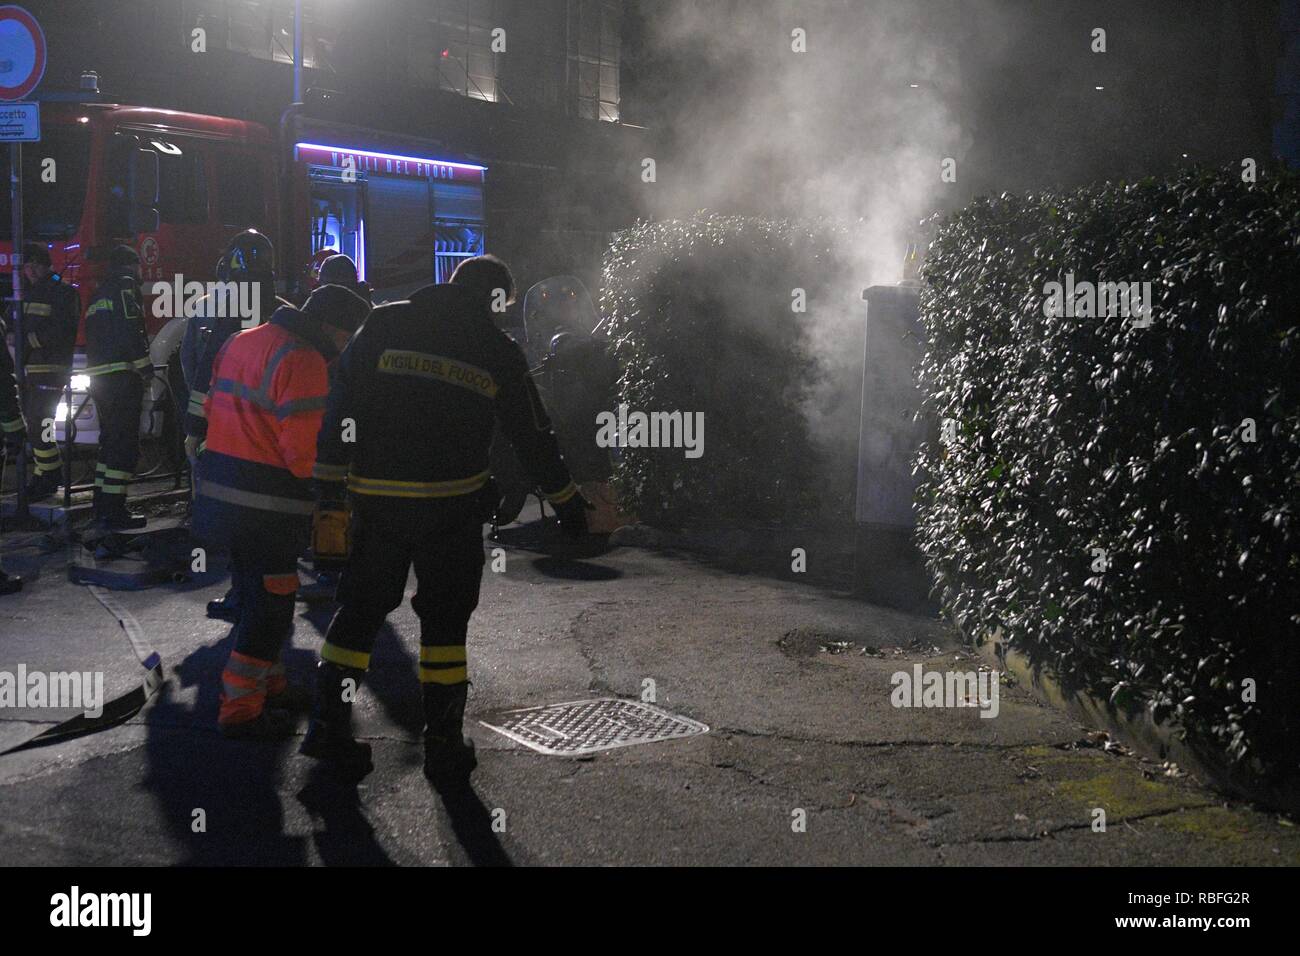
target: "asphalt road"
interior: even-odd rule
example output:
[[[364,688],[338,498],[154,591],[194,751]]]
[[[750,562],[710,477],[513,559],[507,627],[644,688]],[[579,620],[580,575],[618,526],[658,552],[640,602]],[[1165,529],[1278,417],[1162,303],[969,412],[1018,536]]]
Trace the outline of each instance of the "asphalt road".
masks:
[[[579,560],[544,553],[533,529],[508,529],[504,572],[485,571],[481,608],[471,624],[469,730],[481,758],[469,788],[436,793],[420,773],[416,621],[407,605],[389,618],[358,708],[359,734],[373,744],[377,770],[357,788],[341,787],[296,753],[297,739],[280,743],[227,742],[214,731],[219,676],[229,645],[229,627],[204,617],[203,604],[225,588],[216,573],[189,584],[114,594],[162,657],[167,682],[153,702],[127,724],[69,742],[0,756],[0,864],[1096,864],[1294,864],[1300,861],[1300,833],[1275,815],[1234,804],[1163,767],[1096,746],[1081,726],[1037,704],[1022,688],[1001,686],[998,717],[982,719],[977,708],[899,708],[891,705],[891,675],[920,663],[927,669],[974,671],[979,665],[938,621],[874,607],[801,583],[737,574],[690,558],[625,548]],[[67,583],[63,552],[39,557],[25,549],[6,560],[39,576],[22,596],[0,599],[0,671],[103,669],[110,694],[130,688],[142,674],[120,625],[87,589]],[[649,680],[658,706],[709,725],[703,736],[611,750],[581,759],[540,755],[476,722],[505,709],[597,697],[641,698]],[[301,606],[288,662],[291,678],[307,682],[330,610]],[[0,750],[64,716],[63,712],[0,709]]]

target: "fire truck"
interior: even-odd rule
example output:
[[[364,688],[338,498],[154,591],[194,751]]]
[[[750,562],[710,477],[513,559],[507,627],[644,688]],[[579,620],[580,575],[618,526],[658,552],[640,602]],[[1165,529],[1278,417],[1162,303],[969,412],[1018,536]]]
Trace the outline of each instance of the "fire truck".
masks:
[[[467,156],[449,156],[439,143],[322,119],[330,94],[313,92],[286,111],[277,129],[240,119],[113,103],[84,78],[81,92],[42,96],[42,141],[23,148],[25,240],[46,243],[55,269],[79,293],[83,317],[94,290],[105,276],[110,248],[122,242],[136,249],[141,258],[145,313],[156,377],[146,393],[141,425],[144,435],[159,439],[178,434],[174,395],[181,394],[178,353],[188,318],[155,307],[155,286],[214,281],[217,261],[233,234],[250,227],[266,232],[276,246],[277,292],[295,302],[308,292],[310,266],[331,251],[349,254],[373,290],[376,303],[402,298],[428,282],[445,281],[461,259],[484,252],[486,167]],[[87,392],[83,338],[79,335],[69,396],[56,415],[59,443],[97,444],[98,420]],[[7,230],[10,210],[0,207],[0,267],[8,268],[15,251]]]

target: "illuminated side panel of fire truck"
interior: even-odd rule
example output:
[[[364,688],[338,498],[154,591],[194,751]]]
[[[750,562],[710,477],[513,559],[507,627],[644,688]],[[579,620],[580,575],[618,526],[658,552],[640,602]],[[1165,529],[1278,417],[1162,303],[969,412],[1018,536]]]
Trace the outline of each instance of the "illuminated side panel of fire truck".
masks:
[[[360,277],[371,285],[376,303],[401,299],[428,282],[446,282],[462,258],[482,254],[485,248],[484,197],[485,166],[449,157],[430,142],[301,119],[295,129],[294,235],[309,237],[308,258],[317,260],[328,252],[344,252],[356,261]]]

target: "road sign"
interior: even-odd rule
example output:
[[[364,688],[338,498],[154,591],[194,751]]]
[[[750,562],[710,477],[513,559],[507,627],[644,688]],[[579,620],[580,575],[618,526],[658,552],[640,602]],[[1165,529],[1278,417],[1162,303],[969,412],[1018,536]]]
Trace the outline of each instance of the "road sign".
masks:
[[[39,104],[34,102],[19,102],[0,105],[0,142],[36,142],[40,140],[40,121]]]
[[[23,99],[35,89],[44,75],[46,64],[46,46],[44,34],[37,20],[24,8],[14,5],[2,5],[0,9],[0,100],[11,101]]]

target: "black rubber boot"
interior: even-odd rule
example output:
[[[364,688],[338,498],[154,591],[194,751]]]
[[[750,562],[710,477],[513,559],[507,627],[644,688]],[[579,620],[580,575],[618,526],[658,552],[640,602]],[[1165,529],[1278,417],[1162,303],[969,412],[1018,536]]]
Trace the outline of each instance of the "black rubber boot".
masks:
[[[28,483],[25,490],[27,499],[32,502],[38,501],[55,495],[60,487],[60,476],[58,471],[36,474]]]
[[[424,743],[425,750],[424,773],[429,780],[442,780],[467,777],[477,764],[473,742],[462,737],[463,719],[468,689],[468,681],[450,685],[427,683],[422,685],[425,718]]]
[[[144,528],[147,524],[147,519],[143,516],[129,512],[125,495],[117,494],[102,494],[100,500],[99,516],[101,526],[110,531],[136,530]]]
[[[237,623],[239,619],[239,596],[236,589],[233,585],[221,599],[208,602],[206,606],[206,612],[208,617],[233,623]]]
[[[354,683],[350,692],[354,693],[364,675],[364,671],[322,660],[318,665],[315,697],[312,714],[306,735],[299,749],[303,755],[326,762],[340,777],[355,782],[365,777],[373,768],[370,745],[353,739],[351,719],[352,702],[345,698],[344,681],[351,679]]]

